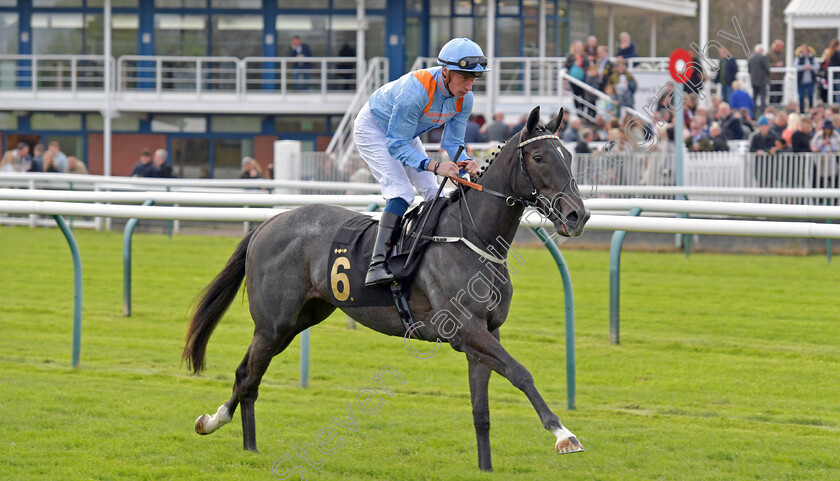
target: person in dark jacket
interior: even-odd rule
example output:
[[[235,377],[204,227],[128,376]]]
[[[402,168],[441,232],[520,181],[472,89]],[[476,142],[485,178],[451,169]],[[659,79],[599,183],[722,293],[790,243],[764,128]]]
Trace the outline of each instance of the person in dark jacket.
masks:
[[[758,122],[758,131],[754,133],[750,140],[750,151],[761,155],[767,153],[775,144],[776,137],[770,133],[770,127],[769,122],[766,117],[762,116]]]
[[[783,138],[782,134],[787,127],[787,123],[788,115],[783,111],[777,112],[772,125],[770,129],[771,134],[778,138]]]
[[[797,83],[799,98],[799,105],[800,113],[806,113],[805,106],[806,98],[809,110],[813,106],[814,92],[815,84],[819,67],[813,49],[806,44],[804,44],[799,47],[794,63],[797,73]]]
[[[638,57],[635,44],[631,40],[629,33],[623,31],[620,35],[620,42],[618,50],[616,53],[616,57],[622,57],[626,59]]]
[[[725,102],[723,102],[719,105],[717,119],[723,132],[728,140],[738,140],[743,139],[744,136],[741,121],[732,114],[729,104]]]
[[[767,88],[769,84],[770,76],[770,66],[768,58],[764,53],[764,46],[760,44],[755,46],[754,51],[748,57],[748,67],[750,75],[754,98],[756,115],[762,114],[767,105]]]
[[[715,82],[721,85],[721,96],[724,102],[731,102],[730,97],[732,90],[731,82],[735,81],[738,69],[734,56],[730,55],[726,47],[719,50],[719,68],[717,77]]]
[[[133,177],[154,177],[154,167],[152,163],[151,152],[147,149],[143,149],[141,152],[139,161],[135,165],[130,175]]]
[[[725,151],[729,151],[728,143],[727,142],[727,138],[720,125],[716,123],[713,123],[710,128],[710,137],[712,142],[712,146],[711,150],[716,152]]]
[[[793,133],[791,139],[791,148],[792,152],[799,153],[812,152],[811,144],[812,128],[811,119],[806,116],[802,116],[799,126],[799,130]]]
[[[168,157],[168,152],[164,149],[159,149],[155,151],[153,158],[153,163],[155,170],[155,177],[162,178],[175,178],[171,164],[167,163]]]

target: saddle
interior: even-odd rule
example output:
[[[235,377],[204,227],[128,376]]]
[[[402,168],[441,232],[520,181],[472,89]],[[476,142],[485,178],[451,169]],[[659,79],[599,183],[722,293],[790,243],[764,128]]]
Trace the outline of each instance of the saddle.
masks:
[[[330,245],[330,253],[327,267],[329,276],[331,300],[337,307],[362,307],[395,305],[395,295],[407,295],[412,282],[422,261],[425,250],[432,241],[442,210],[450,202],[448,198],[440,198],[433,204],[425,202],[411,209],[405,214],[397,231],[399,238],[393,245],[392,252],[386,262],[397,283],[399,292],[393,293],[394,285],[388,284],[365,287],[365,277],[370,263],[378,222],[367,215],[361,214],[351,217],[339,228]],[[416,246],[410,260],[409,255],[416,239]],[[428,217],[420,233],[420,228],[428,212]]]

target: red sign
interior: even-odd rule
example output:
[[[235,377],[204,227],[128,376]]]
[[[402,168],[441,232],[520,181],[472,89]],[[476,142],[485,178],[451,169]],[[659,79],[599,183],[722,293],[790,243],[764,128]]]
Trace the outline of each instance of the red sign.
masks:
[[[691,54],[684,49],[675,49],[670,56],[669,67],[669,71],[671,76],[677,83],[682,84],[686,83],[691,77],[694,68],[691,64],[692,60]]]

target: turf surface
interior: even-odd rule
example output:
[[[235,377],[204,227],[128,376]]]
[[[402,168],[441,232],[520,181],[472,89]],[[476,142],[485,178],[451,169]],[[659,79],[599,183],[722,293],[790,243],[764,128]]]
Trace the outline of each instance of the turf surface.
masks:
[[[525,396],[496,374],[490,384],[494,476],[478,472],[464,356],[445,348],[431,359],[419,360],[408,354],[400,339],[382,336],[366,329],[348,330],[339,312],[313,330],[310,389],[298,388],[299,342],[295,342],[273,362],[263,382],[256,411],[259,454],[242,451],[240,417],[211,436],[199,437],[191,428],[197,415],[214,410],[229,397],[234,372],[250,340],[252,326],[245,299],[236,301],[208,345],[208,371],[196,378],[179,364],[187,309],[194,295],[219,271],[239,239],[137,234],[134,240],[134,316],[122,318],[122,234],[77,231],[84,269],[84,310],[81,369],[70,369],[73,300],[71,257],[58,229],[0,228],[0,480],[272,479],[272,464],[289,455],[274,471],[278,476],[301,463],[311,480],[429,479],[605,480],[840,479],[840,327],[837,302],[840,268],[819,256],[807,257],[660,254],[625,252],[622,261],[622,345],[608,345],[608,252],[565,251],[574,282],[577,319],[577,411],[566,411],[562,291],[555,265],[545,249],[519,249],[527,263],[514,276],[516,291],[508,322],[502,329],[502,344],[531,371],[543,396],[588,449],[585,453],[566,456],[553,455],[553,435],[544,431]],[[385,364],[396,368],[406,380],[374,415],[355,411],[358,432],[335,427],[341,438],[328,445],[338,452],[325,458],[314,447],[316,434],[334,418],[349,419],[345,407]],[[319,470],[302,463],[294,449],[307,444],[314,462],[325,461]]]

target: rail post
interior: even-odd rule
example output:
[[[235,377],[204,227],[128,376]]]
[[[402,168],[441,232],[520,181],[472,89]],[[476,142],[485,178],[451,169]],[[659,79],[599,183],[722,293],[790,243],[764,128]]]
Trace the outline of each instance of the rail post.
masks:
[[[132,263],[132,240],[133,232],[140,219],[132,218],[127,221],[124,231],[123,250],[124,280],[123,299],[123,313],[124,317],[131,317],[132,291],[132,277],[131,273]],[[154,200],[147,200],[141,205],[146,206],[150,206],[154,204]]]
[[[552,255],[559,269],[564,288],[565,322],[566,363],[567,377],[567,406],[570,411],[576,409],[576,371],[575,348],[574,321],[574,304],[572,284],[570,274],[566,263],[559,248],[551,239],[544,227],[533,227],[534,231],[547,248]]]
[[[620,310],[620,261],[622,245],[627,232],[623,231],[616,231],[612,237],[610,251],[610,265],[609,269],[610,277],[610,344],[619,344]],[[638,207],[634,207],[630,211],[628,215],[633,216],[639,216],[642,209]]]
[[[72,353],[72,368],[78,368],[80,361],[81,329],[82,325],[82,268],[79,249],[76,241],[72,232],[67,225],[61,215],[54,215],[53,217],[64,235],[70,248],[74,267],[74,315],[73,330]]]

